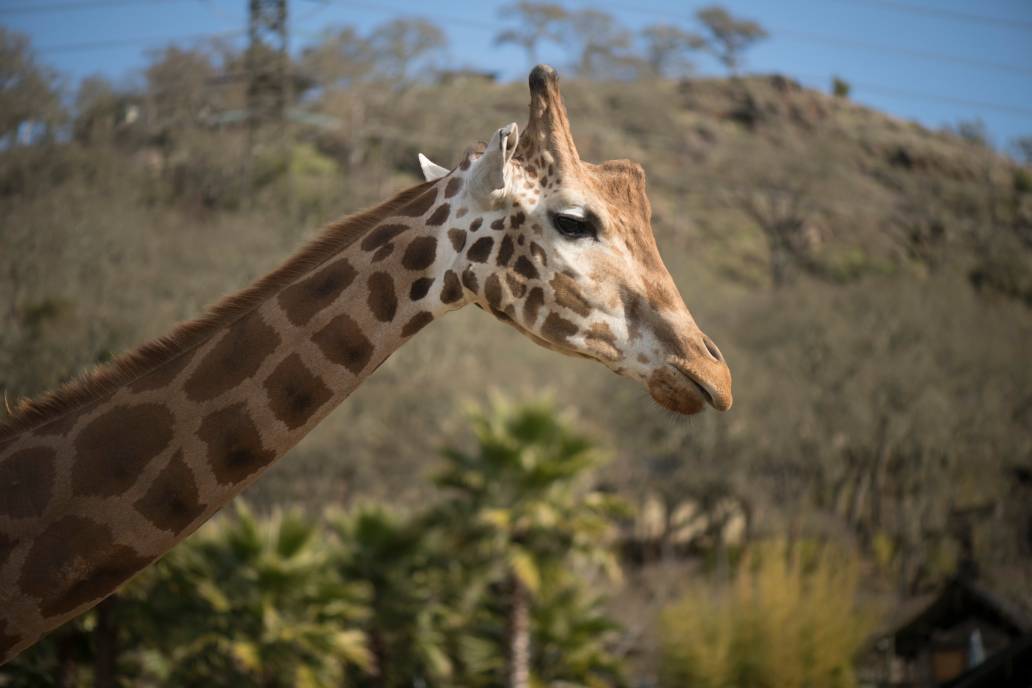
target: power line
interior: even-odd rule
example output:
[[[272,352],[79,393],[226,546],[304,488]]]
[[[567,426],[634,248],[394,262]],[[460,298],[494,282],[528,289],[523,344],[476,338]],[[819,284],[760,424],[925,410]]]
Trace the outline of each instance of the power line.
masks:
[[[963,65],[985,70],[1016,73],[1026,75],[1032,75],[1032,67],[983,60],[933,51],[916,50],[887,44],[857,40],[835,35],[813,32],[800,31],[786,27],[767,26],[775,38],[784,37],[797,42],[806,42],[879,54],[893,54],[908,57]],[[694,20],[693,16],[662,11],[610,2],[599,1],[592,4],[593,7],[603,7],[630,14],[638,14],[644,16],[660,16],[668,19],[672,18]]]
[[[99,8],[148,4],[159,4],[182,3],[190,0],[90,0],[83,2],[62,2],[43,4],[21,5],[17,6],[0,8],[0,15],[34,14],[38,13],[86,10]]]
[[[869,92],[896,97],[980,108],[998,112],[1027,116],[1032,115],[1032,109],[1014,105],[925,92],[918,92],[882,84],[866,82],[857,82],[850,80],[853,85]],[[39,53],[51,53],[102,50],[140,45],[212,38],[229,38],[242,36],[245,31],[236,30],[214,33],[203,33],[173,36],[138,37],[51,45],[38,48]],[[443,16],[437,13],[431,18],[451,24],[460,24],[488,30],[498,29],[497,25],[459,17]],[[404,8],[394,7],[381,3],[363,2],[359,0],[336,0],[349,5],[382,12],[409,12]],[[813,81],[826,81],[831,77],[808,75],[802,78]],[[614,3],[599,3],[615,7]],[[108,2],[120,2],[123,0],[108,0]],[[1032,73],[1032,69],[1027,69],[1026,73]],[[171,2],[176,0],[155,0]]]
[[[777,35],[794,37],[798,40],[866,52],[885,54],[893,54],[933,61],[964,65],[984,70],[1013,73],[1032,76],[1032,67],[1023,66],[976,59],[931,51],[925,51],[893,46],[886,44],[863,41],[837,36],[792,30],[782,27],[773,27],[772,32]]]
[[[936,17],[961,21],[967,23],[977,23],[1025,32],[1032,32],[1032,21],[979,14],[893,0],[833,0],[842,3],[865,5],[922,16]]]
[[[1032,115],[1032,110],[1019,106],[908,90],[881,84],[855,82],[857,86],[873,93],[903,97],[915,100],[963,105],[1012,114]],[[1027,68],[977,61],[971,61],[961,57],[901,49],[896,51],[910,56],[964,63],[985,68],[990,67],[1032,75],[1032,68]],[[361,0],[325,0],[325,2],[333,2],[383,12],[409,13],[408,9],[390,5],[382,2],[365,2]],[[435,12],[433,16],[428,18],[452,24],[460,24],[490,30],[498,29],[498,25],[457,17],[443,16]],[[595,2],[592,7],[606,7],[645,14],[658,14],[669,17],[669,14],[629,7],[609,2]],[[792,32],[801,35],[833,45],[840,45],[848,40],[815,34]],[[852,42],[856,47],[877,52],[886,52],[886,46],[857,42]],[[820,78],[826,81],[830,80],[830,76]]]
[[[120,39],[112,39],[61,44],[45,45],[35,49],[40,53],[56,53],[101,50],[133,46],[195,40],[207,38],[227,38],[241,36],[246,32],[242,30],[233,30],[232,31],[201,33],[170,36],[135,37]]]
[[[1004,113],[1032,116],[1032,108],[975,99],[914,91],[880,84],[847,80],[850,85],[862,90],[873,93],[904,98],[914,100],[920,100],[972,107]],[[813,82],[822,81],[826,83],[830,80],[831,76],[803,75],[795,74],[798,78]]]

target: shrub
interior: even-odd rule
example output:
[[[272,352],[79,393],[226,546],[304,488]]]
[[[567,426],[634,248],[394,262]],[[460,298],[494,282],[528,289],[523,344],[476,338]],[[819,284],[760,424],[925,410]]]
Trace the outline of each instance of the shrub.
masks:
[[[832,80],[832,93],[835,97],[844,98],[848,98],[851,91],[851,84],[838,76],[834,76]]]
[[[872,618],[856,607],[859,567],[857,555],[834,548],[805,542],[790,546],[782,539],[754,547],[742,561],[732,581],[715,591],[713,585],[699,585],[665,610],[662,620],[661,663],[661,686],[709,688],[801,688],[810,686],[843,687],[856,685],[851,661],[871,627]]]
[[[1014,169],[1013,178],[1013,188],[1017,193],[1022,194],[1032,192],[1032,174],[1027,169],[1021,168]]]

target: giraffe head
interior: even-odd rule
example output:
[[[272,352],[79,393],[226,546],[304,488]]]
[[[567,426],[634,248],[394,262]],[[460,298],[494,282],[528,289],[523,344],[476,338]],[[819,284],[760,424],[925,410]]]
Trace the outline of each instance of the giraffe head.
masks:
[[[730,371],[718,348],[698,327],[662,261],[653,234],[644,172],[638,164],[624,160],[593,164],[581,160],[574,145],[555,70],[539,64],[530,74],[530,119],[522,135],[514,122],[495,131],[488,144],[470,151],[455,170],[449,171],[419,156],[427,180],[439,179],[457,211],[447,232],[456,253],[452,269],[462,283],[463,296],[549,349],[600,361],[619,374],[642,382],[656,402],[684,415],[701,411],[707,403],[722,411],[732,404]]]

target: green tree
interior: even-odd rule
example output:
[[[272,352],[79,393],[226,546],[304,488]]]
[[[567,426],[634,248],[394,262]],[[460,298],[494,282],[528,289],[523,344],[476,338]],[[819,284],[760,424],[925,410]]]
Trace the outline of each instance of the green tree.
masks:
[[[451,494],[436,510],[435,519],[447,529],[466,570],[489,584],[503,602],[504,630],[499,634],[505,649],[505,683],[512,688],[525,688],[534,680],[544,682],[560,677],[546,674],[531,675],[532,668],[544,672],[551,665],[538,661],[542,647],[532,647],[533,611],[568,567],[581,563],[599,567],[616,576],[619,565],[607,544],[613,525],[612,518],[623,510],[618,499],[586,487],[587,472],[599,464],[601,457],[587,438],[572,431],[546,402],[511,408],[499,405],[490,413],[471,416],[477,445],[472,453],[455,448],[444,449],[446,465],[436,482]],[[585,682],[590,676],[582,675],[576,678]]]
[[[519,46],[526,52],[529,66],[535,66],[538,61],[538,45],[543,42],[561,42],[563,26],[569,17],[567,11],[559,4],[522,0],[500,8],[499,15],[504,18],[513,20],[517,25],[511,28],[505,29],[496,34],[494,41],[495,45],[513,44]]]
[[[704,35],[695,38],[694,44],[710,53],[727,68],[731,74],[737,74],[741,66],[744,52],[756,42],[768,36],[766,30],[757,22],[731,15],[723,6],[711,5],[696,11],[696,17],[704,29]]]

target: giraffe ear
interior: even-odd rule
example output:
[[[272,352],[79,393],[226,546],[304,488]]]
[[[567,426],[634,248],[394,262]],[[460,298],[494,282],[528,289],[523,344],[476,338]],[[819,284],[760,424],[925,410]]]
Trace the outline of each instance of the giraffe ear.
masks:
[[[470,191],[484,206],[491,206],[505,195],[511,175],[509,164],[513,157],[519,140],[519,130],[514,122],[496,131],[483,153],[476,160],[470,174]]]
[[[419,152],[418,157],[422,172],[426,181],[433,181],[449,174],[449,170],[433,162],[423,154]]]

